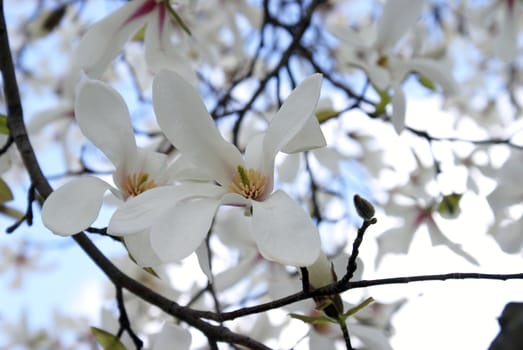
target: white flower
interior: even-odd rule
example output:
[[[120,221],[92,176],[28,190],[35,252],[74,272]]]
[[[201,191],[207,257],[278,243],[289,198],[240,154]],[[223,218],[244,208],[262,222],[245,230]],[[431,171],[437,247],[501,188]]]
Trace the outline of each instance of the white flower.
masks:
[[[168,165],[168,160],[166,155],[137,147],[127,107],[121,96],[113,89],[104,83],[96,81],[85,81],[79,88],[75,105],[75,114],[78,125],[86,137],[103,152],[114,165],[113,180],[116,188],[96,177],[86,176],[70,181],[52,193],[44,203],[42,210],[43,224],[56,234],[64,236],[72,235],[89,227],[96,219],[103,203],[104,194],[108,189],[117,197],[124,201],[131,197],[135,197],[152,188],[169,184],[175,176],[176,167]],[[147,232],[136,232],[136,235],[127,236],[125,242],[132,256],[140,262],[141,260],[159,263],[153,256],[148,256],[143,244],[148,243]]]
[[[176,29],[175,24],[176,20],[171,17],[165,1],[151,0],[132,0],[113,13],[91,27],[82,39],[76,52],[77,62],[90,78],[98,78],[106,69],[109,64],[121,51],[127,41],[142,28],[146,25],[145,38],[145,57],[148,64],[156,70],[163,68],[169,68],[186,75],[187,80],[195,78],[191,68],[186,59],[181,56],[171,41],[171,36]]]
[[[358,33],[351,29],[333,27],[332,31],[349,47],[341,47],[342,54],[346,55],[345,59],[352,65],[358,66],[366,72],[371,83],[381,92],[387,92],[388,88],[392,90],[392,122],[396,132],[400,133],[403,129],[405,124],[406,100],[401,84],[408,74],[414,72],[418,73],[432,81],[441,85],[445,91],[450,92],[456,91],[455,83],[447,67],[442,63],[429,58],[419,57],[414,57],[407,59],[400,57],[394,51],[396,45],[408,30],[413,27],[418,19],[423,7],[423,1],[400,0],[388,0],[384,6],[382,15],[378,21],[376,30]]]
[[[378,253],[376,257],[376,267],[380,264],[385,254],[391,253],[402,254],[407,254],[416,233],[421,227],[425,225],[432,244],[433,246],[444,245],[456,254],[460,256],[472,264],[478,265],[478,261],[461,247],[461,245],[450,240],[441,230],[437,223],[436,219],[437,215],[436,210],[433,206],[421,203],[413,198],[409,199],[405,199],[406,204],[402,205],[393,200],[386,209],[387,214],[391,214],[396,217],[404,219],[400,226],[391,228],[378,237]]]
[[[207,173],[212,182],[192,182],[162,189],[153,189],[136,198],[131,199],[115,213],[110,222],[109,231],[120,234],[129,234],[141,229],[151,227],[151,241],[153,248],[160,258],[165,261],[179,260],[194,252],[204,240],[218,207],[222,205],[243,206],[247,215],[252,216],[251,220],[255,242],[263,257],[269,260],[296,266],[306,266],[312,264],[318,257],[320,250],[319,234],[309,215],[283,191],[273,192],[274,180],[274,158],[289,142],[293,141],[293,150],[298,151],[311,148],[308,140],[295,138],[305,125],[312,118],[319,97],[321,85],[321,75],[317,74],[306,79],[293,91],[269,125],[265,133],[254,136],[247,146],[244,158],[237,148],[223,139],[195,89],[174,72],[163,71],[158,74],[153,84],[153,100],[158,122],[167,137],[186,159]]]

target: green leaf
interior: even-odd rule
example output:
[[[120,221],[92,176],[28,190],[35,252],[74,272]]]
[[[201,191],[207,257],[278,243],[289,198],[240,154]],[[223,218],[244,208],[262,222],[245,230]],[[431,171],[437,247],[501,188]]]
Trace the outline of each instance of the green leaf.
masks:
[[[358,305],[350,309],[346,312],[340,317],[343,321],[344,322],[349,317],[355,314],[361,310],[366,307],[373,302],[374,302],[374,298],[370,297],[368,298]]]
[[[121,342],[119,338],[104,330],[100,329],[96,327],[91,327],[91,331],[94,336],[98,342],[104,350],[127,350],[125,346]]]
[[[1,115],[0,113],[0,134],[3,134],[7,135],[9,134],[9,130],[7,124],[7,116],[5,115]]]
[[[434,91],[436,90],[436,86],[432,80],[425,76],[420,74],[418,77],[418,80],[421,85],[432,91]]]
[[[441,214],[442,216],[447,217],[455,217],[460,214],[460,209],[459,204],[461,199],[463,195],[461,194],[453,193],[443,197],[437,208],[437,212]]]
[[[0,179],[0,204],[2,204],[11,200],[14,198],[12,193],[9,187],[5,181],[1,178]]]
[[[296,319],[303,321],[304,323],[313,324],[319,324],[332,323],[336,324],[339,323],[335,320],[329,317],[325,316],[319,316],[315,317],[302,315],[298,314],[290,313],[289,316]]]
[[[336,110],[332,109],[323,109],[316,112],[316,118],[318,119],[319,123],[322,123],[330,119],[337,117],[339,113]]]

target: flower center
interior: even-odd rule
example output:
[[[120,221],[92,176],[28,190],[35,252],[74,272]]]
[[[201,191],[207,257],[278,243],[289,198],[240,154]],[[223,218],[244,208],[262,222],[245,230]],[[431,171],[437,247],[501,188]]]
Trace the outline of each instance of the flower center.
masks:
[[[144,192],[157,186],[156,182],[152,179],[149,179],[149,174],[145,173],[134,173],[136,174],[128,175],[122,185],[123,191],[130,196],[136,196]]]
[[[248,199],[252,199],[256,200],[260,198],[264,193],[265,188],[267,183],[267,177],[256,170],[250,168],[246,170],[246,169],[239,165],[237,168],[237,173],[234,177],[232,182],[228,185],[228,189],[230,192],[237,193]]]

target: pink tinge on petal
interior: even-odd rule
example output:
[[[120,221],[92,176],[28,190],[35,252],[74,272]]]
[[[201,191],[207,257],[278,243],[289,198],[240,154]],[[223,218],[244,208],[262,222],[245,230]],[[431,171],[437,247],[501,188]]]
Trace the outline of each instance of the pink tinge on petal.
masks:
[[[161,38],[161,36],[163,36],[164,25],[166,17],[166,7],[164,6],[160,6],[158,10],[159,10],[158,18],[159,16],[158,25],[158,32]]]
[[[124,23],[123,25],[125,25],[134,20],[138,18],[146,15],[150,13],[157,5],[157,4],[155,0],[146,0],[135,12],[130,15]]]

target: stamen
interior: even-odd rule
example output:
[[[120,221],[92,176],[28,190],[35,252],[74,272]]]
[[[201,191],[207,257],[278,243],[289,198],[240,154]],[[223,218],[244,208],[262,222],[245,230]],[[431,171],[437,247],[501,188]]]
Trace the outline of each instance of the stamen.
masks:
[[[240,179],[241,179],[241,183],[247,187],[250,187],[249,179],[247,174],[244,168],[240,165],[238,165],[237,169]],[[252,170],[251,168],[250,170]]]
[[[130,196],[136,196],[144,192],[157,186],[157,185],[153,179],[149,179],[149,174],[145,173],[136,173],[128,176],[123,183],[122,188],[125,193]]]
[[[237,193],[248,199],[259,199],[264,193],[267,182],[267,177],[256,170],[250,168],[246,170],[246,169],[241,166],[237,166],[237,173],[234,177],[232,182],[229,184],[228,189],[230,192]]]

